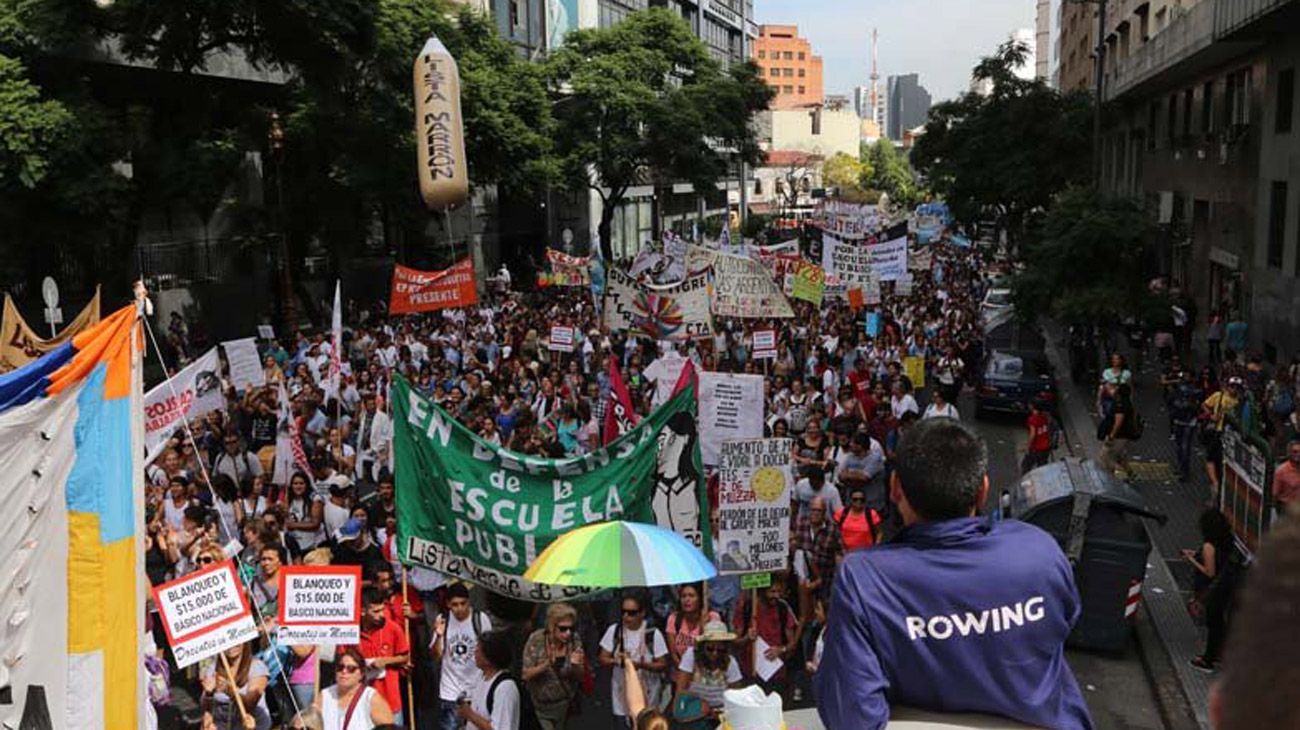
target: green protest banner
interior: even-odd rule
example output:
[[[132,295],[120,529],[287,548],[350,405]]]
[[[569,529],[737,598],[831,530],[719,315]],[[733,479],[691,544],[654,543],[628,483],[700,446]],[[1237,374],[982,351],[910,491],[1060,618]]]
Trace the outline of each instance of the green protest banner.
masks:
[[[744,590],[764,588],[770,587],[772,578],[770,573],[757,573],[755,574],[746,574],[741,576],[741,589]]]
[[[564,459],[548,459],[515,453],[484,441],[415,389],[402,376],[395,376],[391,391],[395,485],[400,559],[410,564],[425,566],[456,578],[472,581],[503,595],[534,601],[557,601],[584,593],[586,589],[534,584],[521,577],[527,568],[554,539],[573,528],[607,520],[646,522],[672,529],[711,555],[707,499],[700,457],[694,386],[687,387],[614,442],[590,454]]]

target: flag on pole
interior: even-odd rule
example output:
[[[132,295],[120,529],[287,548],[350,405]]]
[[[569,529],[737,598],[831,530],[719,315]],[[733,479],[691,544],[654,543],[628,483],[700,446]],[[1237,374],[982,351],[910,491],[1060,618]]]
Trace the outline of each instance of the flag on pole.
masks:
[[[342,370],[342,317],[341,294],[341,282],[336,279],[336,288],[334,298],[332,317],[332,336],[329,362],[328,381],[326,388],[326,397],[341,398],[340,382]]]
[[[698,379],[693,360],[688,358],[680,373],[677,381],[672,392],[674,396],[689,386],[694,386],[698,394]]]
[[[620,373],[617,356],[611,355],[609,361],[610,390],[609,397],[610,401],[606,409],[603,433],[603,443],[607,445],[634,427],[639,420],[634,411],[632,399]]]
[[[301,471],[306,475],[309,482],[314,486],[313,474],[303,445],[299,428],[291,408],[289,394],[282,379],[278,384],[279,409],[275,459],[272,482],[285,487],[283,493],[287,499],[289,481],[295,471]]]

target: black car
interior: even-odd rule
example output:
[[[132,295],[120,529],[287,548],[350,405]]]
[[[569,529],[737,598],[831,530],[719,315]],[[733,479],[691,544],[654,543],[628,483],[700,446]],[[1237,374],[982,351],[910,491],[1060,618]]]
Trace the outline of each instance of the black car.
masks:
[[[1037,402],[1046,412],[1055,413],[1058,405],[1058,392],[1051,366],[1045,354],[1040,351],[1010,350],[992,350],[986,358],[982,378],[976,393],[976,418],[992,411],[1027,413],[1031,402]]]

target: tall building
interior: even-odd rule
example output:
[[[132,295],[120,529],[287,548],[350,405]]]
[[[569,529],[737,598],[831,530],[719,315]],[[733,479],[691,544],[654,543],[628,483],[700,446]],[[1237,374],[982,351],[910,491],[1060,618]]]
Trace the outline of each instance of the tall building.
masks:
[[[869,86],[856,86],[853,92],[853,108],[860,118],[865,119],[870,119],[873,115],[873,110],[871,107],[871,90]]]
[[[1062,2],[1059,10],[1057,33],[1057,56],[1059,61],[1057,87],[1063,91],[1093,88],[1094,76],[1096,37],[1096,6],[1091,3]]]
[[[912,74],[889,76],[887,80],[888,120],[886,127],[886,137],[897,142],[903,141],[903,132],[922,125],[926,122],[931,103],[931,97],[928,91],[920,85],[918,74]]]
[[[813,54],[808,40],[798,36],[798,28],[794,25],[760,25],[758,38],[753,42],[753,58],[759,67],[763,79],[778,93],[772,103],[773,109],[787,109],[801,106],[821,105],[824,100],[822,57]]]
[[[1300,155],[1300,107],[1296,76],[1300,61],[1300,0],[1269,0],[1247,3],[1236,0],[1183,0],[1179,2],[1121,4],[1108,19],[1103,90],[1107,113],[1103,121],[1101,185],[1112,193],[1140,198],[1151,212],[1158,232],[1149,243],[1150,265],[1171,284],[1194,298],[1201,318],[1212,309],[1247,322],[1248,350],[1278,364],[1300,353],[1300,184],[1295,171]],[[1076,74],[1087,85],[1092,75]]]
[[[1035,77],[1046,82],[1050,83],[1051,71],[1052,27],[1052,0],[1037,0],[1035,19],[1034,47],[1036,64],[1035,71]]]
[[[1015,75],[1023,80],[1031,80],[1036,77],[1037,65],[1036,35],[1034,29],[1023,28],[1012,31],[1009,35],[1009,39],[1026,47],[1028,51],[1025,61],[1014,69]]]

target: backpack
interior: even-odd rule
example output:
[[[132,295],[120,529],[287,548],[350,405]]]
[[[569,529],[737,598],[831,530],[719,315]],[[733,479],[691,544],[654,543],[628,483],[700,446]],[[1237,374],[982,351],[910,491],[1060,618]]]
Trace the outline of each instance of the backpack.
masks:
[[[645,647],[648,655],[653,659],[655,640],[656,636],[660,636],[665,646],[668,646],[666,638],[662,636],[658,629],[647,625],[645,628]],[[621,651],[623,647],[623,626],[621,620],[615,624],[614,633],[614,653]]]
[[[541,730],[541,726],[536,713],[530,694],[522,684],[506,671],[500,671],[493,680],[489,688],[486,700],[486,707],[489,720],[494,708],[495,693],[499,685],[506,681],[514,682],[520,698],[518,730]]]
[[[874,546],[877,541],[877,529],[882,524],[883,520],[879,513],[872,508],[868,507],[865,513],[872,540],[870,545]],[[835,523],[842,533],[843,526],[849,515],[849,510],[847,506],[841,508],[837,513],[835,517]]]
[[[481,638],[484,633],[484,629],[482,623],[482,614],[476,609],[471,609],[471,617],[472,629],[476,639]],[[444,626],[450,627],[450,611],[443,611],[441,614],[444,622]],[[443,642],[443,649],[445,653],[447,646],[447,635],[444,631]]]
[[[1294,394],[1290,388],[1286,387],[1279,387],[1274,395],[1270,405],[1270,409],[1274,416],[1281,418],[1288,416],[1295,410]]]

